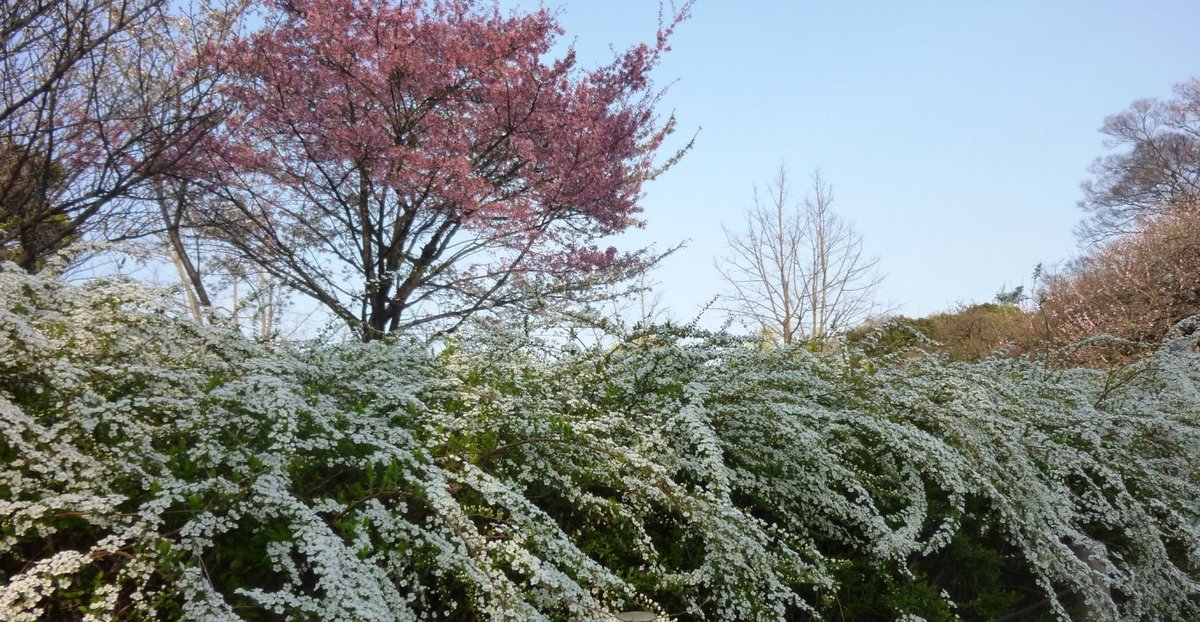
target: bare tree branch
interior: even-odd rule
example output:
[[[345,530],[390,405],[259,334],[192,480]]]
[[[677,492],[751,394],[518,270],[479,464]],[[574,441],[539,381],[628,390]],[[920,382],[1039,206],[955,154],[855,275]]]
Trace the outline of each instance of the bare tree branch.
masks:
[[[724,298],[726,312],[760,328],[769,339],[786,344],[807,340],[823,342],[867,319],[878,310],[873,293],[881,281],[878,271],[878,259],[864,255],[861,235],[832,208],[833,192],[818,171],[812,174],[810,193],[801,204],[794,201],[788,171],[782,165],[765,189],[755,188],[753,207],[747,213],[742,231],[727,230],[728,254],[715,265],[731,290]]]

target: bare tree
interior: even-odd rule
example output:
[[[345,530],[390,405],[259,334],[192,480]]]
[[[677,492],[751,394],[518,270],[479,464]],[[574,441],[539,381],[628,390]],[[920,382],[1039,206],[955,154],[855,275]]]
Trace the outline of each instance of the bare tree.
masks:
[[[802,290],[807,277],[803,272],[803,248],[806,227],[800,208],[793,203],[787,171],[781,165],[775,178],[765,190],[755,186],[753,208],[747,212],[744,232],[738,233],[725,229],[730,254],[716,266],[732,290],[726,299],[731,313],[758,325],[775,339],[787,344],[802,336],[805,299]]]
[[[90,235],[109,240],[140,236],[154,230],[153,211],[135,209],[148,199],[146,185],[181,161],[213,125],[219,113],[209,105],[211,84],[209,68],[180,66],[173,51],[181,15],[171,12],[194,5],[160,0],[13,0],[0,3],[0,28],[4,40],[0,60],[0,252],[27,270],[36,270],[46,257],[73,240]],[[195,5],[206,5],[209,0],[196,0]]]
[[[271,336],[284,294],[276,281],[261,270],[250,270],[234,259],[231,247],[204,225],[201,215],[208,207],[205,195],[187,177],[193,160],[186,158],[153,179],[144,195],[156,209],[150,210],[148,224],[155,234],[145,240],[154,255],[169,260],[176,270],[189,314],[200,325],[227,301],[227,308],[223,309],[237,325],[239,315],[247,312],[259,319],[255,330],[262,339]],[[176,115],[186,115],[189,104],[178,84],[179,69],[185,66],[190,73],[187,79],[195,86],[215,84],[223,76],[220,65],[196,62],[208,50],[225,44],[246,31],[251,0],[187,0],[173,20],[173,34],[138,62],[149,102],[162,100],[161,107]],[[218,98],[210,95],[207,107],[217,118],[225,112]],[[251,292],[251,296],[239,295],[239,285]],[[143,117],[143,122],[155,123],[155,119]]]
[[[1193,78],[1173,88],[1177,98],[1169,101],[1145,99],[1134,102],[1128,110],[1106,118],[1100,131],[1107,136],[1106,146],[1117,151],[1096,160],[1090,168],[1093,178],[1082,185],[1085,197],[1080,205],[1090,216],[1079,228],[1081,239],[1090,242],[1102,241],[1116,236],[1137,232],[1141,221],[1164,214],[1200,196],[1200,79]]]
[[[882,279],[878,271],[878,258],[864,255],[861,236],[850,222],[833,211],[833,190],[816,171],[811,178],[810,194],[801,202],[794,201],[788,171],[782,165],[765,189],[755,188],[753,207],[747,212],[744,229],[740,232],[725,229],[730,253],[715,264],[731,290],[724,298],[727,311],[750,324],[758,326],[770,340],[788,344],[805,340],[824,342],[870,317],[878,308],[873,294]]]
[[[645,328],[659,323],[671,321],[671,310],[663,302],[663,293],[661,289],[661,282],[653,278],[651,272],[647,270],[615,288],[613,294],[611,316],[621,322],[630,322],[637,326]],[[675,251],[671,248],[668,254]]]

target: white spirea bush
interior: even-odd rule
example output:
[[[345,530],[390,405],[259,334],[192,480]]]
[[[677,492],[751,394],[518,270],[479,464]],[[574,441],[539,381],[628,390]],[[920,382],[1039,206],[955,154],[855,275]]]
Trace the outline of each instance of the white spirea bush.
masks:
[[[130,283],[104,281],[80,288],[7,267],[0,274],[0,611],[2,619],[611,620],[615,611],[643,609],[684,619],[743,620],[982,618],[1030,606],[1063,619],[1192,620],[1200,615],[1200,362],[1184,329],[1155,356],[1120,372],[1054,371],[1008,359],[963,366],[921,356],[866,357],[854,352],[812,354],[802,349],[759,350],[722,336],[667,329],[652,330],[613,348],[571,352],[493,329],[448,341],[433,349],[401,344],[274,347],[252,343],[237,334],[176,321],[169,298]],[[1035,591],[1005,591],[1015,581]]]

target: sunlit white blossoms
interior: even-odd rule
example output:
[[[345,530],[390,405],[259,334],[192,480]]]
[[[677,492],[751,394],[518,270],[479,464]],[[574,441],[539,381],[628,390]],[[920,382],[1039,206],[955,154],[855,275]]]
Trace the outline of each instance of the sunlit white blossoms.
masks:
[[[978,619],[1034,605],[1061,618],[1185,620],[1200,618],[1200,356],[1172,341],[1153,357],[1119,372],[1053,371],[1009,359],[960,366],[919,355],[867,359],[855,352],[813,354],[800,349],[760,350],[724,336],[661,328],[617,346],[575,354],[513,334],[483,331],[429,348],[404,343],[263,347],[230,332],[174,321],[168,298],[119,281],[80,287],[6,268],[0,281],[0,619],[53,618],[411,620],[611,620],[615,611],[644,610],[691,620],[768,620],[866,616],[911,619]],[[953,575],[993,570],[993,594]],[[1004,593],[1003,583],[1017,582],[1035,592]]]

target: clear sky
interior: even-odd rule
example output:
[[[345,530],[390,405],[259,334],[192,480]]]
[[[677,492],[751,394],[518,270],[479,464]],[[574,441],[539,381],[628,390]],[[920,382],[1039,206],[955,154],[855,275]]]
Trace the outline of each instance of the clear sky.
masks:
[[[675,81],[662,105],[679,116],[681,141],[700,130],[695,148],[679,165],[647,188],[644,203],[647,229],[624,237],[621,245],[689,243],[656,272],[664,302],[678,319],[689,319],[723,287],[712,263],[726,242],[721,224],[738,226],[756,183],[763,183],[783,161],[800,182],[817,166],[834,188],[836,209],[856,222],[869,253],[879,255],[886,276],[880,297],[907,315],[923,315],[967,302],[990,300],[1001,287],[1026,283],[1036,263],[1058,264],[1077,250],[1072,228],[1082,215],[1076,206],[1089,163],[1104,152],[1098,128],[1105,117],[1144,97],[1170,98],[1172,85],[1200,72],[1200,0],[824,1],[761,1],[698,0],[691,20],[682,25],[656,78],[661,85]],[[583,62],[591,67],[610,57],[609,46],[623,47],[654,36],[658,6],[653,0],[550,0]],[[535,1],[511,0],[508,6],[537,7]]]

